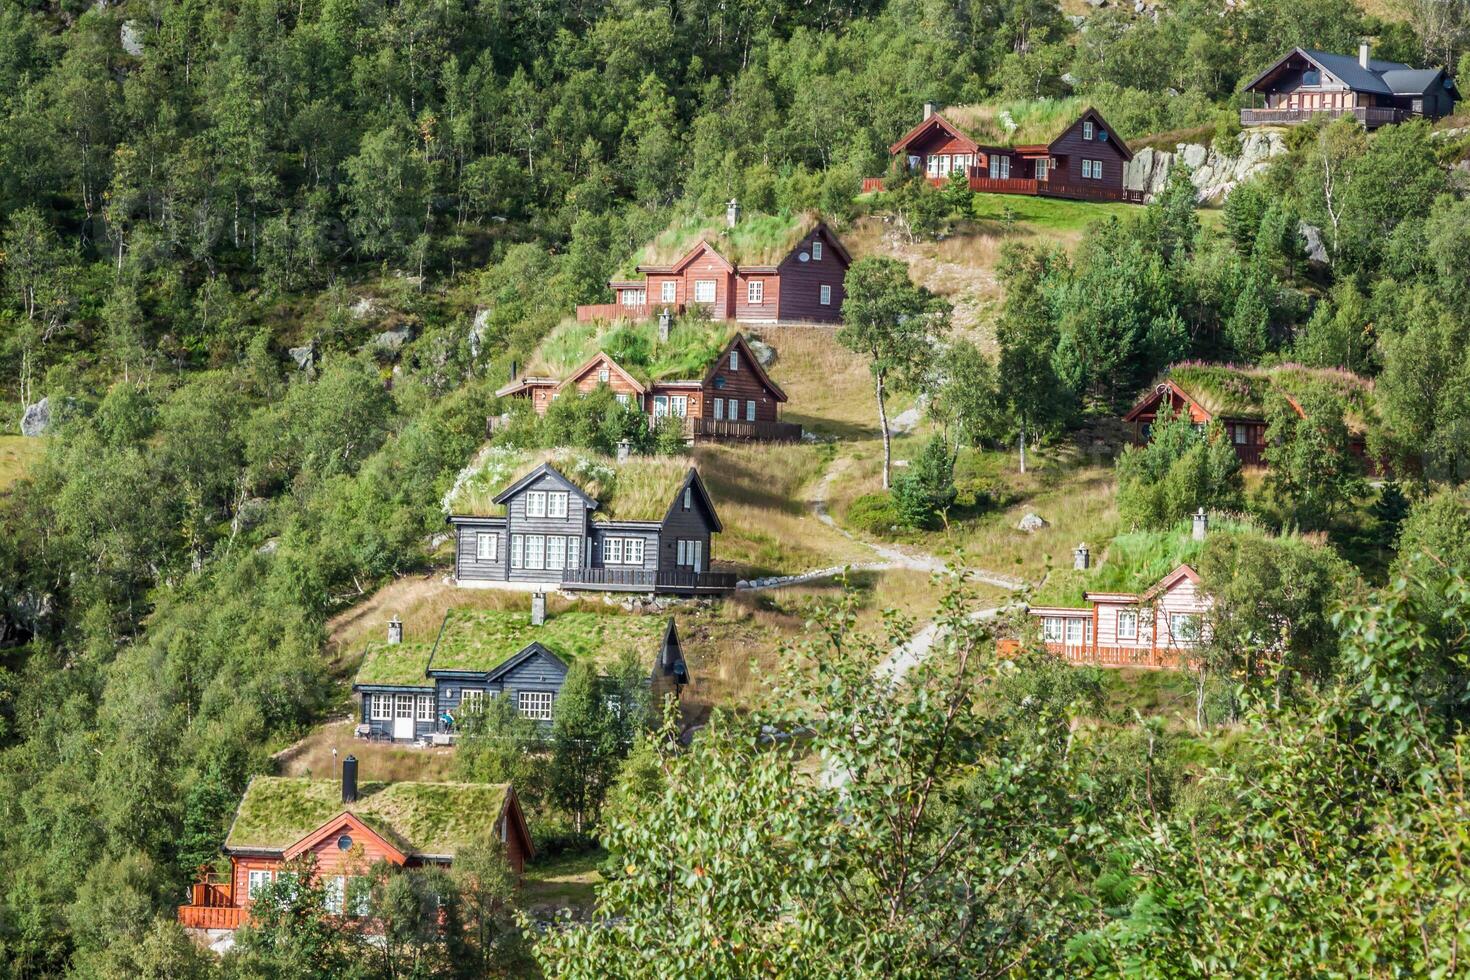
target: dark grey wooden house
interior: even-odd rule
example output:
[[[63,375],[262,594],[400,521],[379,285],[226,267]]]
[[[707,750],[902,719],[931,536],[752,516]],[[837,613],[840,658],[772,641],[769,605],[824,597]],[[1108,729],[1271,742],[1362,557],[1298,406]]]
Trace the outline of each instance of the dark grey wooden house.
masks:
[[[1372,58],[1368,44],[1361,44],[1358,57],[1304,48],[1292,49],[1243,86],[1243,90],[1264,99],[1264,106],[1241,109],[1242,125],[1293,125],[1319,117],[1353,116],[1369,129],[1417,118],[1438,119],[1453,113],[1459,94],[1455,81],[1443,68],[1417,68],[1407,64]]]
[[[649,666],[648,683],[655,694],[679,695],[689,676],[674,618],[571,610],[539,619],[532,613],[458,608],[449,610],[435,637],[404,642],[398,622],[390,624],[388,642],[369,648],[352,686],[358,701],[361,734],[398,741],[415,741],[453,734],[463,725],[466,715],[480,710],[493,698],[510,698],[519,713],[550,726],[559,694],[573,662],[588,658],[601,669],[612,666],[627,652]]]
[[[697,594],[733,590],[735,575],[710,571],[712,535],[723,529],[705,485],[694,468],[670,459],[636,457],[622,462],[571,460],[568,469],[589,474],[577,480],[546,461],[535,466],[492,499],[494,513],[452,514],[448,519],[456,534],[455,578],[459,585]]]

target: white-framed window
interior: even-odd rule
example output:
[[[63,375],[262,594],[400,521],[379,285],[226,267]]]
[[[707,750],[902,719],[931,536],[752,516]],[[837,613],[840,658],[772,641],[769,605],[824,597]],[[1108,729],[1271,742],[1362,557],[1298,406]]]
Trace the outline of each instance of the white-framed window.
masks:
[[[623,544],[623,539],[616,537],[604,537],[603,560],[604,565],[613,565],[622,564]]]
[[[1097,179],[1099,180],[1103,178],[1103,163],[1099,160],[1093,160],[1083,159],[1083,177],[1086,179]]]
[[[1048,179],[1049,159],[1039,159],[1035,161],[1035,176],[1038,181],[1045,181]]]
[[[739,370],[739,353],[738,349],[731,349],[729,353],[729,369],[733,371]]]
[[[511,536],[511,546],[510,567],[513,569],[520,569],[524,567],[524,535],[516,534]]]
[[[938,167],[940,175],[944,176],[949,174],[950,170],[950,156],[947,154],[940,154],[938,158]]]
[[[566,547],[567,538],[553,535],[546,538],[546,568],[553,570],[561,570],[565,569]]]
[[[688,540],[679,538],[676,542],[676,565],[683,566],[687,564],[687,550]]]
[[[368,694],[369,715],[371,720],[384,721],[391,719],[391,699],[389,695],[375,694]]]
[[[992,154],[989,159],[989,176],[993,179],[1010,179],[1010,157],[999,154]]]
[[[491,532],[478,532],[476,536],[476,557],[478,561],[495,561],[498,557],[498,534]]]
[[[1042,623],[1043,641],[1048,642],[1061,642],[1063,637],[1063,620],[1059,617],[1044,617]]]
[[[831,286],[823,284],[819,288],[819,301],[820,305],[831,305]]]
[[[674,395],[669,397],[669,414],[675,417],[682,418],[686,416],[688,411],[688,396],[684,395]]]
[[[746,421],[750,422],[754,422],[756,417],[756,404],[754,400],[746,400]]]
[[[1094,123],[1090,120],[1084,120],[1082,128],[1083,140],[1094,140]]]
[[[620,296],[622,301],[622,305],[630,307],[636,307],[646,305],[646,291],[629,289],[620,291]]]
[[[344,911],[345,881],[343,876],[333,876],[325,879],[323,883],[324,889],[324,902],[327,913],[340,916]]]
[[[274,878],[274,872],[270,870],[257,870],[253,869],[248,871],[247,888],[247,897],[253,901],[262,889],[268,886]]]
[[[540,570],[545,568],[545,535],[527,535],[525,546],[525,568],[530,569]]]
[[[572,569],[580,568],[581,546],[581,538],[578,536],[570,536],[566,538],[567,550],[567,568]]]
[[[713,399],[713,418],[717,420],[724,420],[724,400],[718,397]]]
[[[354,917],[364,917],[369,914],[371,893],[369,880],[364,877],[354,876],[347,879],[348,889],[348,900],[351,906],[349,914]]]
[[[752,280],[747,282],[747,302],[751,305],[759,305],[763,303],[763,288],[764,284],[762,280]]]
[[[624,563],[628,565],[642,565],[644,560],[644,538],[627,538],[624,543]]]
[[[702,568],[702,561],[704,542],[698,539],[678,539],[676,545],[676,565],[681,567]]]
[[[407,694],[398,694],[394,696],[394,715],[395,719],[405,719],[412,720],[414,708],[414,696]]]
[[[695,302],[704,303],[714,303],[716,300],[716,282],[713,280],[695,280],[694,296]]]
[[[1066,642],[1070,645],[1080,645],[1083,641],[1083,621],[1079,619],[1070,619],[1066,621]]]
[[[460,710],[477,713],[483,711],[485,691],[480,689],[465,689],[461,691]]]
[[[416,720],[421,722],[434,721],[434,696],[425,694],[417,696]]]
[[[686,486],[683,492],[683,509],[687,511],[692,508],[692,487]]]
[[[661,302],[668,304],[674,303],[676,298],[676,283],[672,280],[666,280],[661,283]]]
[[[521,691],[518,695],[517,707],[520,714],[530,719],[548,721],[552,719],[554,696],[553,692]]]
[[[655,395],[653,401],[653,414],[655,418],[667,416],[668,412],[668,397],[665,395]]]
[[[604,364],[599,368],[598,375],[598,382],[604,384],[608,383],[610,379],[610,371],[606,364]]]
[[[567,518],[569,494],[565,492],[549,492],[547,498],[547,516],[553,518]]]
[[[1119,610],[1117,621],[1117,635],[1119,639],[1137,639],[1138,633],[1138,614],[1136,610]]]
[[[811,255],[812,261],[821,261],[823,256],[823,243],[819,240],[813,240],[811,244]],[[956,166],[959,167],[959,159],[957,156],[956,161]]]
[[[1170,630],[1172,639],[1177,643],[1193,643],[1199,639],[1200,629],[1199,617],[1195,614],[1181,613],[1171,613],[1169,617]]]
[[[630,395],[626,392],[615,392],[615,398],[620,405],[627,405],[630,400]]]
[[[543,491],[531,491],[526,494],[526,517],[545,517],[547,513],[547,493]]]

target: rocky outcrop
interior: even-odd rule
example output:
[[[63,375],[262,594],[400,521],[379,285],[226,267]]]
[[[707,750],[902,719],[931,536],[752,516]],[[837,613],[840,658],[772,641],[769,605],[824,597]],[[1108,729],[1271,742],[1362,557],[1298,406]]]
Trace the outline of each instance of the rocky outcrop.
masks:
[[[1126,165],[1124,178],[1127,188],[1144,190],[1149,199],[1167,187],[1170,172],[1177,161],[1191,167],[1192,179],[1202,203],[1219,204],[1238,185],[1263,170],[1271,158],[1288,152],[1283,133],[1280,129],[1256,128],[1244,131],[1237,136],[1239,151],[1233,156],[1222,155],[1213,146],[1179,143],[1173,152],[1147,147],[1137,152],[1133,160]]]
[[[1330,264],[1330,257],[1325,246],[1322,230],[1316,226],[1303,221],[1298,225],[1298,231],[1303,241],[1308,261],[1320,264]]]
[[[314,338],[308,344],[298,347],[288,348],[288,354],[299,370],[309,375],[314,375],[317,361],[317,345]]]
[[[396,356],[413,337],[413,328],[409,325],[400,325],[400,326],[381,332],[374,337],[371,343],[374,350],[380,354]]]
[[[20,430],[23,437],[38,437],[44,434],[50,426],[51,420],[51,412],[49,398],[44,397],[39,401],[25,407],[20,422]]]
[[[1017,525],[1018,530],[1029,533],[1035,532],[1049,526],[1049,522],[1040,516],[1034,513],[1026,513]]]

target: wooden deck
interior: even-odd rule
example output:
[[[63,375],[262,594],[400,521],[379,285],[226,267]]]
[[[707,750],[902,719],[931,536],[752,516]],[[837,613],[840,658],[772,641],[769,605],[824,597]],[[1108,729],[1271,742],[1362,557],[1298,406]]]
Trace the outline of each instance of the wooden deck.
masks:
[[[1144,191],[1107,186],[1100,183],[1088,183],[1084,184],[1024,178],[994,178],[973,174],[968,178],[971,192],[996,193],[1090,201],[1103,201],[1144,204]],[[863,178],[862,189],[864,193],[882,191],[885,183],[882,177]],[[947,178],[926,178],[930,184],[937,187],[947,183]]]
[[[1113,646],[1071,645],[1063,643],[1047,643],[1045,648],[1073,664],[1115,668],[1156,669],[1182,669],[1185,665],[1183,650],[1164,648],[1154,650]]]
[[[603,568],[569,569],[562,574],[562,587],[569,589],[584,589],[604,591],[653,592],[688,594],[716,594],[734,591],[737,580],[736,574],[722,572],[656,571],[639,568]]]
[[[1415,115],[1397,107],[1367,107],[1325,108],[1265,108],[1240,110],[1241,126],[1293,125],[1320,118],[1334,119],[1346,116],[1354,117],[1367,128],[1402,122]]]
[[[637,305],[627,305],[619,303],[609,303],[581,305],[576,308],[576,317],[578,322],[629,320],[642,321],[657,316],[662,310],[667,309],[675,316],[684,312],[686,303],[655,303],[651,302]]]
[[[178,907],[178,921],[184,928],[218,930],[236,930],[244,923],[244,910],[238,907],[230,906],[219,907],[187,905]]]
[[[802,426],[794,423],[763,421],[750,422],[735,420],[721,420],[705,418],[690,418],[687,422],[688,436],[696,441],[720,440],[725,441],[795,442],[801,441],[803,431]]]

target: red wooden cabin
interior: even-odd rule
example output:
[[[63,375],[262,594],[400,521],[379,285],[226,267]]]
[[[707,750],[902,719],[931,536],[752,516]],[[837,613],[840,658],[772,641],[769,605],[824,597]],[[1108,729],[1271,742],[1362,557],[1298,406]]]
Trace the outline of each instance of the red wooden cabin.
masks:
[[[970,190],[1078,199],[1143,202],[1143,192],[1124,189],[1124,167],[1134,154],[1094,108],[1085,110],[1075,121],[1047,144],[988,145],[926,104],[924,119],[889,148],[892,155],[904,160],[910,170],[922,173],[934,185],[944,184],[957,172],[968,176]],[[883,178],[865,178],[863,191],[882,190]]]
[[[248,918],[253,899],[300,857],[310,854],[315,860],[315,878],[325,885],[329,911],[351,918],[365,914],[364,907],[353,908],[354,879],[366,878],[380,861],[396,868],[434,864],[450,866],[459,848],[500,843],[517,876],[534,852],[529,832],[513,788],[508,784],[435,783],[357,784],[357,760],[350,755],[342,764],[342,781],[260,776],[250,781],[222,850],[231,863],[228,876],[216,876],[202,869],[199,880],[191,886],[189,903],[178,908],[178,918],[183,927],[212,933],[234,931]]]

